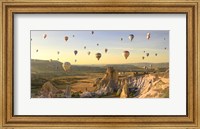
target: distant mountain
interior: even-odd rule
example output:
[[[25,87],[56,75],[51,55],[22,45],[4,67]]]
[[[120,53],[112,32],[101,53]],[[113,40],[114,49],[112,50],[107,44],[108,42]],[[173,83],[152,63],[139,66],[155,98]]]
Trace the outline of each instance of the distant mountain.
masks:
[[[63,75],[83,74],[87,74],[93,72],[91,73],[96,72],[96,73],[101,72],[105,72],[106,68],[105,68],[101,66],[94,66],[92,67],[88,65],[72,65],[69,71],[67,72],[64,71],[62,67],[62,63],[58,61],[54,61],[54,59],[52,62],[45,60],[31,60],[31,72],[32,74],[36,74],[41,73],[39,74],[45,73],[49,73]]]
[[[150,67],[148,66],[152,65],[152,68],[168,68],[169,67],[169,63],[168,62],[164,63],[166,62],[162,63],[132,63],[132,65],[139,67],[144,67],[145,66]]]
[[[152,66],[152,68],[167,68],[169,67],[169,63],[137,63],[121,64],[117,64],[99,65],[72,65],[70,69],[67,73],[63,70],[62,65],[62,63],[58,61],[54,60],[51,62],[47,60],[31,60],[31,73],[34,74],[39,74],[37,73],[44,74],[49,73],[61,75],[75,75],[80,74],[97,73],[104,73],[106,70],[106,68],[111,66],[118,71],[139,71],[144,70],[143,67],[145,66],[150,67],[151,64]]]

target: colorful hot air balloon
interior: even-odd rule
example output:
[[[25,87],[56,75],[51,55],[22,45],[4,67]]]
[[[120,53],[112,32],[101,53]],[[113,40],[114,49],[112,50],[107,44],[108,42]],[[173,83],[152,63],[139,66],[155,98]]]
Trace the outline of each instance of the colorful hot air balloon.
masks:
[[[75,35],[72,36],[75,37]]]
[[[99,46],[99,44],[96,45]]]
[[[166,50],[168,48],[165,47],[164,49]]]
[[[92,36],[94,33],[94,31],[91,31]]]
[[[35,51],[38,52],[38,49]]]
[[[121,41],[123,41],[123,38],[121,38]]]
[[[68,37],[69,36],[65,36],[64,38],[67,43]]]
[[[130,54],[129,51],[124,51],[123,54],[125,58],[126,60]]]
[[[149,55],[149,53],[146,53],[147,58]]]
[[[157,56],[157,53],[155,53],[155,56]]]
[[[101,53],[96,53],[96,58],[99,60],[101,57]]]
[[[146,38],[149,40],[151,36],[150,35],[152,34],[148,33],[147,34]]]
[[[145,54],[145,51],[144,52]]]
[[[88,54],[89,56],[91,52],[89,50]]]
[[[132,41],[134,37],[133,33],[132,35],[131,33],[128,37],[129,40]]]
[[[86,49],[86,46],[84,46],[84,49]]]
[[[58,50],[57,52],[58,56],[60,53]]]
[[[64,62],[62,65],[63,68],[65,72],[69,70],[71,66],[72,65],[68,62]]]
[[[74,50],[74,54],[77,55],[78,53],[78,51],[76,50]]]
[[[43,37],[45,40],[47,38],[47,34],[44,34]]]
[[[107,53],[108,49],[105,49],[105,53]]]

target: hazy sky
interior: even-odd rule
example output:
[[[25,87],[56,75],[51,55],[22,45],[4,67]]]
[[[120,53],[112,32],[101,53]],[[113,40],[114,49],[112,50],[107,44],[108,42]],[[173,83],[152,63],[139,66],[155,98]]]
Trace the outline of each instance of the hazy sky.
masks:
[[[69,62],[72,64],[122,64],[126,63],[149,62],[154,63],[165,62],[169,62],[169,30],[94,30],[94,34],[92,35],[90,30],[76,31],[77,30],[67,31],[62,30],[54,31],[41,31],[31,30],[31,59],[51,60],[56,60],[59,58],[59,62]],[[123,52],[126,50],[130,52],[128,59],[124,59]],[[102,56],[99,61],[96,59],[95,54],[99,52]],[[128,38],[129,34],[134,34],[134,38],[131,42]],[[147,33],[151,33],[151,37],[148,41],[146,37]],[[70,37],[66,43],[64,36]],[[75,57],[74,50],[78,50],[78,53]],[[47,34],[47,38],[44,39],[42,35]],[[109,52],[105,53],[105,48],[107,48]],[[149,57],[146,56],[146,53],[149,53]],[[59,50],[60,54],[56,54]],[[88,55],[88,51],[92,52]],[[142,59],[143,55],[145,58],[144,60]],[[155,54],[156,53],[159,55],[155,56]],[[123,41],[120,39],[123,38]],[[83,47],[86,46],[86,49]],[[164,49],[166,46],[166,50]],[[96,45],[99,44],[99,46]],[[38,52],[35,51],[38,50]],[[74,61],[77,60],[77,62]]]

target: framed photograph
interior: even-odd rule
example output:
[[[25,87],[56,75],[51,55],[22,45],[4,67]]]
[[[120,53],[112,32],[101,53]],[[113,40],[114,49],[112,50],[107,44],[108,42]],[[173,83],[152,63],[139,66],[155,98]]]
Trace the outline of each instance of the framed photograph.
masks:
[[[200,128],[199,109],[200,92],[199,83],[199,49],[200,38],[199,33],[200,1],[197,0],[189,1],[184,0],[180,1],[173,0],[169,2],[163,0],[159,1],[150,1],[146,0],[142,1],[133,0],[103,1],[99,0],[93,1],[89,0],[79,1],[75,0],[69,1],[60,0],[52,1],[48,0],[40,1],[36,0],[32,1],[24,0],[7,0],[1,2],[1,10],[0,63],[0,83],[0,126],[2,128],[72,128],[166,128]]]

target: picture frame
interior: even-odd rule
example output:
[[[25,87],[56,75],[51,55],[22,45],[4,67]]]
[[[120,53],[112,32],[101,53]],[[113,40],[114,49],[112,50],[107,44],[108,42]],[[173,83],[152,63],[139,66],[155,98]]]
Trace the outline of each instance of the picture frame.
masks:
[[[200,37],[199,33],[200,29],[200,0],[176,0],[168,1],[160,0],[162,1],[151,0],[153,1],[145,0],[141,1],[137,0],[125,0],[109,1],[107,2],[99,0],[91,1],[93,0],[76,0],[70,1],[58,0],[54,1],[48,0],[41,1],[37,0],[30,1],[26,0],[4,0],[0,2],[1,10],[1,15],[0,19],[1,23],[0,30],[1,35],[0,36],[0,56],[1,54],[0,63],[0,83],[1,81],[0,90],[0,127],[3,128],[71,128],[135,128],[175,128],[173,129],[182,128],[200,128],[200,120],[199,118],[200,114],[199,109],[200,103],[199,72],[200,61],[199,56],[200,44]],[[143,13],[152,14],[186,14],[187,18],[187,37],[187,103],[187,115],[165,116],[154,115],[126,116],[117,116],[113,115],[109,116],[83,116],[79,115],[77,116],[69,115],[71,116],[53,115],[34,116],[28,115],[14,115],[14,111],[13,107],[14,103],[13,93],[14,89],[13,85],[14,83],[14,69],[13,71],[14,63],[14,44],[13,46],[14,38],[13,19],[15,14],[48,14],[50,13],[54,14],[65,13],[130,13],[145,14]]]

